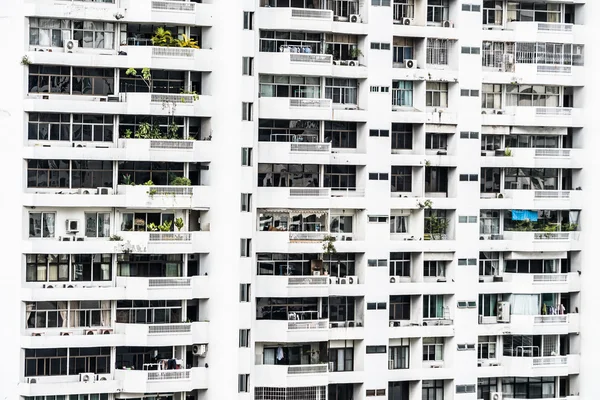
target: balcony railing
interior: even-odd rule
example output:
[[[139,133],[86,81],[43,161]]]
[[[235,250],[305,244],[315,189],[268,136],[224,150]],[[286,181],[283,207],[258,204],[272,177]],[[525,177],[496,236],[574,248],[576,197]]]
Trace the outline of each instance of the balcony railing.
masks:
[[[151,335],[178,334],[182,334],[191,333],[192,329],[191,323],[184,323],[180,324],[162,324],[148,325],[148,334]]]
[[[294,53],[290,53],[290,62],[308,63],[331,64],[333,55],[328,54],[316,54]]]
[[[555,366],[560,365],[567,365],[567,356],[552,356],[550,357],[534,357],[532,361],[532,365],[534,368],[537,367]]]
[[[193,187],[189,186],[182,186],[172,185],[170,186],[149,186],[148,191],[154,196],[189,196],[193,195]]]
[[[290,143],[290,151],[293,152],[331,152],[331,143],[302,143],[304,142],[298,143]]]
[[[331,192],[329,188],[290,188],[290,197],[329,197]]]
[[[152,11],[176,11],[191,12],[195,12],[195,7],[196,3],[191,2],[179,1],[152,1],[151,7]]]
[[[327,233],[325,232],[289,232],[289,240],[308,241],[322,241]]]
[[[292,8],[291,13],[291,18],[304,18],[327,19],[333,19],[333,11],[329,10],[310,9],[296,8]]]
[[[570,157],[571,155],[571,150],[569,149],[535,149],[534,157]]]
[[[158,149],[179,150],[193,150],[194,145],[194,141],[188,140],[150,140],[150,149]]]
[[[573,25],[571,24],[555,23],[538,23],[538,28],[537,28],[539,32],[572,32],[573,30]]]
[[[546,73],[551,74],[571,74],[572,72],[572,67],[570,66],[556,65],[538,65],[537,68],[537,73],[544,74]]]
[[[166,58],[194,58],[194,49],[188,48],[169,47],[157,46],[153,46],[152,51],[152,57],[159,58],[165,57]]]
[[[533,282],[536,283],[560,283],[567,282],[568,278],[568,274],[534,274],[533,277]]]
[[[288,366],[288,371],[286,372],[290,375],[299,374],[313,374],[324,373],[328,372],[328,364],[316,364],[314,365],[292,365]]]
[[[547,190],[544,190],[540,191],[534,191],[534,199],[569,199],[571,194],[570,191],[561,191]]]
[[[288,277],[288,285],[292,286],[305,285],[328,285],[328,276],[297,276],[295,277]]]
[[[570,232],[534,232],[534,240],[569,240],[571,237]],[[575,236],[572,237],[575,238]]]
[[[534,324],[564,324],[568,322],[568,318],[567,315],[539,315],[534,317]]]
[[[288,330],[306,330],[323,329],[327,329],[329,325],[329,320],[295,320],[293,321],[288,321]]]
[[[148,281],[148,287],[153,288],[178,287],[191,287],[191,278],[150,278]]]
[[[323,108],[327,108],[331,107],[331,99],[307,98],[289,98],[289,107],[298,107]]]
[[[186,380],[190,379],[190,375],[191,371],[189,370],[169,370],[165,371],[148,371],[147,378],[148,381],[169,380]]]
[[[149,241],[152,242],[160,241],[179,242],[187,242],[191,241],[191,233],[164,233],[149,233]]]
[[[535,111],[536,116],[570,116],[574,113],[573,112],[572,108],[558,107],[537,107],[536,106]]]

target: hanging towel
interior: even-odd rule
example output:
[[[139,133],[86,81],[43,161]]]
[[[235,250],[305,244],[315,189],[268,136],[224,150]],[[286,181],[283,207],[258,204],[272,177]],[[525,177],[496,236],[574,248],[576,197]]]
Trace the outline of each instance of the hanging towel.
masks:
[[[278,347],[277,351],[277,355],[276,357],[278,361],[281,361],[284,357],[284,355],[282,347]]]
[[[538,215],[537,211],[521,210],[512,210],[511,212],[512,216],[512,220],[517,221],[524,221],[537,222],[538,220]]]

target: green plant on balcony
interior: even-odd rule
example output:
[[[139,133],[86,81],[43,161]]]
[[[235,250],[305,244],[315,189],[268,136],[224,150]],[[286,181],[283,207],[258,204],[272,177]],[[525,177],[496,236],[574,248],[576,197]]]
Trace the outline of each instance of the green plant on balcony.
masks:
[[[153,186],[154,184],[152,180],[149,180],[145,182],[144,185],[147,186]]]
[[[449,224],[449,220],[447,218],[438,216],[437,213],[432,210],[433,202],[429,200],[424,203],[424,208],[429,211],[429,216],[425,216],[425,229],[424,240],[443,240],[447,230]]]
[[[335,248],[336,237],[331,235],[326,235],[323,237],[322,250],[323,248],[323,253],[329,255],[337,253],[336,246]]]
[[[150,92],[152,92],[152,81],[151,72],[149,68],[144,68],[142,69],[140,74],[139,75],[137,70],[133,68],[128,68],[126,71],[126,75],[136,77],[142,79],[145,84],[146,84]]]
[[[578,227],[578,224],[574,223],[563,223],[561,226],[561,231],[569,232],[572,231],[576,231]]]
[[[154,223],[150,223],[147,225],[147,229],[150,231],[157,231],[158,229],[157,225]]]
[[[181,89],[180,93],[183,94],[187,94],[192,95],[193,101],[197,101],[199,98],[199,96],[196,91],[190,91]],[[185,98],[183,96],[181,99],[181,102],[185,102]]]
[[[176,121],[172,121],[168,128],[168,133],[166,139],[177,139],[179,138],[178,133],[180,127],[174,122]]]
[[[167,232],[171,231],[171,229],[173,222],[173,221],[168,220],[170,221],[164,221],[162,224],[158,225],[158,230],[160,230],[162,232]]]
[[[175,47],[198,49],[200,48],[197,41],[191,38],[187,38],[189,37],[183,33],[181,39],[174,39],[173,42]]]
[[[175,226],[180,232],[184,225],[184,223],[183,218],[179,217],[175,219]]]
[[[109,241],[122,241],[123,239],[124,238],[118,235],[112,235],[109,237]]]
[[[22,57],[21,61],[21,65],[26,66],[28,66],[32,64],[27,55],[26,55]]]
[[[131,129],[126,129],[123,134],[124,138],[129,139],[132,137],[133,133]]]
[[[151,39],[153,46],[160,46],[164,47],[173,46],[173,37],[171,31],[166,29],[162,27],[158,27],[155,31]]]
[[[191,186],[191,181],[189,178],[183,177],[176,177],[172,179],[170,183],[173,186]]]
[[[512,150],[508,147],[506,147],[504,151],[504,156],[508,157],[512,156]]]
[[[358,58],[359,57],[363,55],[362,51],[357,47],[351,47],[349,51],[349,55],[353,60],[357,60]]]
[[[126,174],[122,175],[123,180],[122,180],[124,185],[134,185],[134,183],[131,179],[131,175],[129,174]]]
[[[524,220],[520,221],[517,221],[513,227],[512,229],[508,229],[506,230],[519,231],[532,231],[534,230],[534,226],[532,222],[528,220]]]

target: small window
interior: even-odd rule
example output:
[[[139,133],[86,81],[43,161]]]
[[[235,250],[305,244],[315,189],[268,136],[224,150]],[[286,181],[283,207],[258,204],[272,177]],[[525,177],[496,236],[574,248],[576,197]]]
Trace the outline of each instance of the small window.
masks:
[[[473,4],[471,7],[471,11],[474,12],[480,12],[481,10],[481,9],[480,5]]]
[[[468,174],[460,174],[459,177],[459,181],[468,181]]]
[[[367,397],[374,396],[375,396],[376,391],[373,389],[368,389],[370,390],[366,390],[366,395]],[[372,0],[374,1],[376,0]]]
[[[377,305],[377,310],[386,310],[387,307],[387,303],[385,302],[378,302]]]
[[[470,91],[467,89],[461,89],[460,94],[462,96],[469,96]]]
[[[469,177],[469,181],[474,182],[478,182],[479,178],[478,179],[478,174],[470,174]]]
[[[475,344],[467,344],[466,347],[467,345],[467,350],[472,351],[470,350],[475,350]]]
[[[475,258],[471,258],[467,260],[469,266],[470,265],[477,265],[477,260]]]
[[[381,43],[381,50],[390,50],[391,48],[390,43]]]
[[[456,392],[457,394],[464,393],[475,393],[475,385],[456,385]]]
[[[370,92],[374,93],[378,93],[380,91],[380,87],[378,86],[371,86],[370,88]]]
[[[242,393],[243,392],[249,392],[249,374],[239,374],[238,377],[238,392]]]
[[[458,221],[460,223],[467,223],[467,216],[459,216]]]
[[[470,11],[471,9],[471,5],[469,4],[462,4],[462,11]]]
[[[379,130],[375,129],[371,129],[368,134],[372,137],[389,137],[389,130],[382,130],[384,129]]]
[[[390,6],[390,0],[371,0],[372,2],[371,4],[374,6]]]
[[[366,346],[366,354],[385,354],[387,349],[385,345],[382,345],[378,346]]]
[[[243,15],[244,19],[244,24],[243,26],[244,30],[253,30],[253,26],[254,12],[251,12],[245,11]]]
[[[52,212],[37,212],[33,213],[29,213],[29,238],[55,238],[55,225],[56,213]]]
[[[369,180],[378,180],[378,173],[369,173]]]
[[[473,97],[478,97],[479,95],[479,90],[470,90],[470,96]]]
[[[243,257],[250,257],[251,255],[251,239],[243,238],[241,239],[240,240],[240,256]]]
[[[477,223],[477,217],[475,216],[468,216],[468,223]]]
[[[457,344],[457,350],[459,351],[463,351],[467,350],[467,345],[465,344]]]
[[[369,259],[368,262],[368,267],[387,267],[387,263],[388,263],[387,259]]]
[[[241,348],[245,348],[250,347],[250,329],[240,329],[239,332],[239,347]]]
[[[388,223],[389,216],[368,216],[368,222],[371,223]]]
[[[252,194],[248,193],[242,193],[241,196],[241,211],[244,212],[251,212],[251,204]]]
[[[386,389],[377,389],[376,392],[376,396],[385,396],[386,392]]]
[[[464,54],[470,54],[470,47],[463,46],[462,48],[461,46],[461,53]]]
[[[467,302],[465,301],[458,301],[457,304],[457,308],[467,308]]]
[[[469,137],[469,132],[460,132],[460,138],[463,139],[468,139]]]
[[[241,151],[241,165],[244,166],[252,166],[252,148],[242,148]]]
[[[476,302],[474,301],[468,301],[467,307],[470,308],[476,308]]]
[[[381,92],[384,93],[389,93],[390,87],[388,86],[382,86],[381,88]]]
[[[245,284],[240,284],[239,301],[242,302],[249,302],[250,300],[250,284],[247,284],[243,283]]]
[[[479,139],[479,133],[477,132],[470,132],[470,138],[473,139]]]
[[[253,119],[253,103],[243,102],[242,105],[242,120],[245,121],[252,121]]]
[[[373,302],[369,303],[367,303],[367,310],[376,310],[377,308],[377,304]]]
[[[242,57],[242,66],[243,64],[242,70],[242,74],[248,76],[252,76],[254,75],[253,70],[253,64],[254,58],[252,57]]]
[[[458,265],[461,266],[466,266],[467,264],[467,259],[458,259]]]
[[[477,264],[477,260],[475,259],[468,259],[460,258],[462,259],[458,259],[458,265],[461,266],[471,265],[475,265]]]
[[[377,42],[371,42],[370,47],[371,49],[375,50],[379,50],[381,44]]]

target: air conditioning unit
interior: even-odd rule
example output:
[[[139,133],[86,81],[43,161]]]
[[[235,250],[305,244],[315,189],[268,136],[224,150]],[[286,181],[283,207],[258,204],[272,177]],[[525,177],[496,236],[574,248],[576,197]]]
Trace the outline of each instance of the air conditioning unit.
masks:
[[[92,194],[93,190],[88,188],[81,188],[78,190],[78,194],[83,194],[87,195]]]
[[[356,276],[347,276],[346,279],[347,277],[348,284],[358,284],[358,277]]]
[[[37,379],[35,378],[28,378],[28,382],[29,384],[33,384],[37,383]]]
[[[74,40],[66,40],[64,44],[64,51],[67,53],[71,53],[76,52],[79,46],[79,45],[78,41]]]
[[[67,237],[63,236],[61,236],[60,238],[59,236],[59,241],[71,241],[72,239],[72,237],[68,236]]]
[[[348,66],[358,66],[359,64],[360,63],[356,60],[348,60],[347,63]]]
[[[107,329],[103,329],[99,332],[102,334],[111,334],[113,333],[113,329],[109,328]]]
[[[339,278],[339,284],[347,284],[348,282],[348,278],[346,277],[342,278]]]
[[[389,282],[392,283],[397,283],[396,276],[391,276]]]
[[[340,61],[338,60],[333,60],[333,65],[340,65]]]
[[[404,25],[408,26],[411,25],[413,23],[413,19],[411,18],[402,18],[401,22],[403,26]]]
[[[45,288],[54,288],[54,286],[52,285],[46,285]]]
[[[490,395],[490,400],[502,400],[503,396],[504,395],[500,392],[491,392]]]
[[[66,230],[68,233],[72,233],[79,232],[79,220],[67,220],[66,223]]]
[[[442,23],[442,27],[447,28],[453,28],[454,26],[453,22],[448,20],[444,20]]]
[[[60,336],[70,336],[71,334],[71,332],[62,332],[61,331]]]
[[[417,67],[417,62],[416,60],[408,59],[404,61],[404,67],[408,69],[416,69]]]
[[[75,236],[74,241],[79,241],[77,242],[84,241],[85,241],[85,237],[76,237]]]
[[[337,277],[330,277],[329,280],[329,284],[338,284],[339,282],[339,278]]]
[[[98,187],[97,190],[97,194],[100,195],[112,195],[114,192],[112,188],[108,187]]]
[[[205,344],[197,344],[192,346],[192,352],[194,356],[203,357],[205,357],[207,352],[207,345]]]
[[[497,318],[496,316],[497,322],[502,322],[506,323],[510,322],[510,302],[506,302],[502,301],[504,302],[498,302],[497,307]]]
[[[78,143],[79,144],[73,143],[73,145],[71,146],[79,148],[87,147],[87,145],[86,144]]]
[[[362,19],[360,15],[356,14],[351,14],[349,18],[349,21],[352,23],[358,23],[362,21]]]
[[[94,335],[96,334],[96,330],[89,329],[85,329],[87,330],[84,330],[84,335]]]
[[[91,383],[96,381],[96,375],[93,373],[80,373],[79,376],[79,381],[82,382],[87,383]]]

